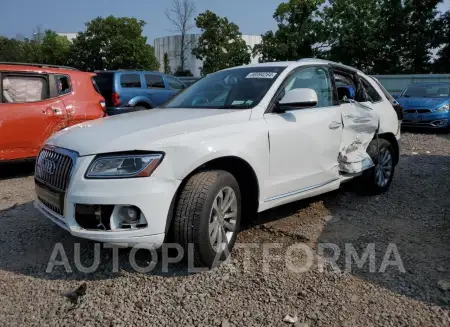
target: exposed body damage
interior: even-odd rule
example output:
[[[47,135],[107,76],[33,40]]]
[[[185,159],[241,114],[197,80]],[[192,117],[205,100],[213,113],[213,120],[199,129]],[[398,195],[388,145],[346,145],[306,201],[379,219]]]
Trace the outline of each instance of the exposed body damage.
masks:
[[[352,102],[344,107],[342,114],[343,131],[340,150],[338,158],[340,171],[346,173],[359,173],[375,165],[366,151],[369,144],[372,140],[379,127],[379,115],[372,109],[356,102]]]

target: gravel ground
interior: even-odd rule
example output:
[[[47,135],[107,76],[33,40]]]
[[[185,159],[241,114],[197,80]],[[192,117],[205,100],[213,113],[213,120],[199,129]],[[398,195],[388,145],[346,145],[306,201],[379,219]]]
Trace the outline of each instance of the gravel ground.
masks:
[[[32,206],[33,191],[32,164],[0,166],[0,326],[290,326],[450,326],[449,292],[450,271],[450,136],[443,134],[404,133],[402,141],[402,155],[390,192],[376,197],[364,197],[353,192],[352,185],[346,185],[339,191],[265,212],[255,222],[239,235],[238,243],[260,246],[247,253],[244,249],[236,249],[228,262],[213,270],[194,274],[186,274],[182,268],[174,265],[165,273],[159,265],[148,274],[134,271],[128,261],[130,249],[119,250],[119,272],[113,272],[112,249],[101,249],[99,268],[91,274],[78,271],[74,262],[74,244],[80,243],[80,261],[87,266],[94,261],[94,243],[74,238],[39,215]],[[301,273],[287,269],[284,259],[273,257],[264,267],[262,244],[280,243],[281,248],[269,250],[274,255],[286,254],[291,245],[301,243],[318,250],[325,243],[332,243],[341,250],[334,270],[330,263],[319,269],[330,252],[313,257],[313,265],[308,271]],[[345,271],[345,244],[354,248],[360,256],[368,246],[374,246],[374,272],[370,272],[368,261],[360,268],[354,263]],[[73,271],[68,273],[62,266],[55,267],[50,274],[45,271],[55,244],[61,242]],[[397,266],[389,266],[381,273],[383,259],[390,243],[395,244],[404,268],[404,272]],[[77,304],[72,304],[65,295],[85,283],[86,291]],[[298,267],[306,263],[306,255],[296,251],[290,260]],[[137,263],[142,266],[148,263],[148,253],[137,252]],[[291,323],[283,321],[287,314],[294,318]]]

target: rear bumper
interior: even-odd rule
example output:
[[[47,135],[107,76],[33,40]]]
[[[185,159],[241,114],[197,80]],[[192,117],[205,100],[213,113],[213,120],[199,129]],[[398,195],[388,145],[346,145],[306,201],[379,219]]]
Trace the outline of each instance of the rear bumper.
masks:
[[[109,116],[114,115],[126,113],[139,111],[148,109],[141,107],[136,107],[124,106],[122,107],[108,107],[106,110],[106,112]]]

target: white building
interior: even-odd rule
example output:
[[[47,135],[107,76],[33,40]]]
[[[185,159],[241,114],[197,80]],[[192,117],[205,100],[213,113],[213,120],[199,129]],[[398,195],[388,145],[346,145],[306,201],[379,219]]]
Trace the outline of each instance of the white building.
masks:
[[[154,40],[154,45],[155,55],[160,65],[160,71],[164,72],[164,54],[168,53],[169,63],[172,72],[176,71],[181,64],[180,55],[181,39],[181,35],[161,37]],[[197,59],[191,52],[196,45],[201,34],[187,34],[185,37],[185,41],[188,46],[185,52],[185,69],[190,70],[195,77],[202,75],[200,69],[202,66],[202,61]],[[261,36],[257,35],[242,35],[243,40],[253,49],[253,47],[261,42]],[[252,57],[252,63],[257,63],[259,58],[258,56],[256,57]]]
[[[78,33],[58,33],[58,32],[56,33],[60,36],[64,36],[67,37],[68,40],[72,42],[73,39],[77,37]]]

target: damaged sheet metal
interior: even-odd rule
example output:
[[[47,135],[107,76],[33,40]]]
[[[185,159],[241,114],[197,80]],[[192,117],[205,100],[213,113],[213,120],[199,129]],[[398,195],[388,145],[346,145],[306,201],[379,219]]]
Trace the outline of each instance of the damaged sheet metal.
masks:
[[[343,130],[339,155],[338,159],[340,171],[346,173],[359,173],[375,165],[366,151],[369,144],[375,136],[379,126],[379,115],[371,108],[354,101],[343,106],[342,116]]]

